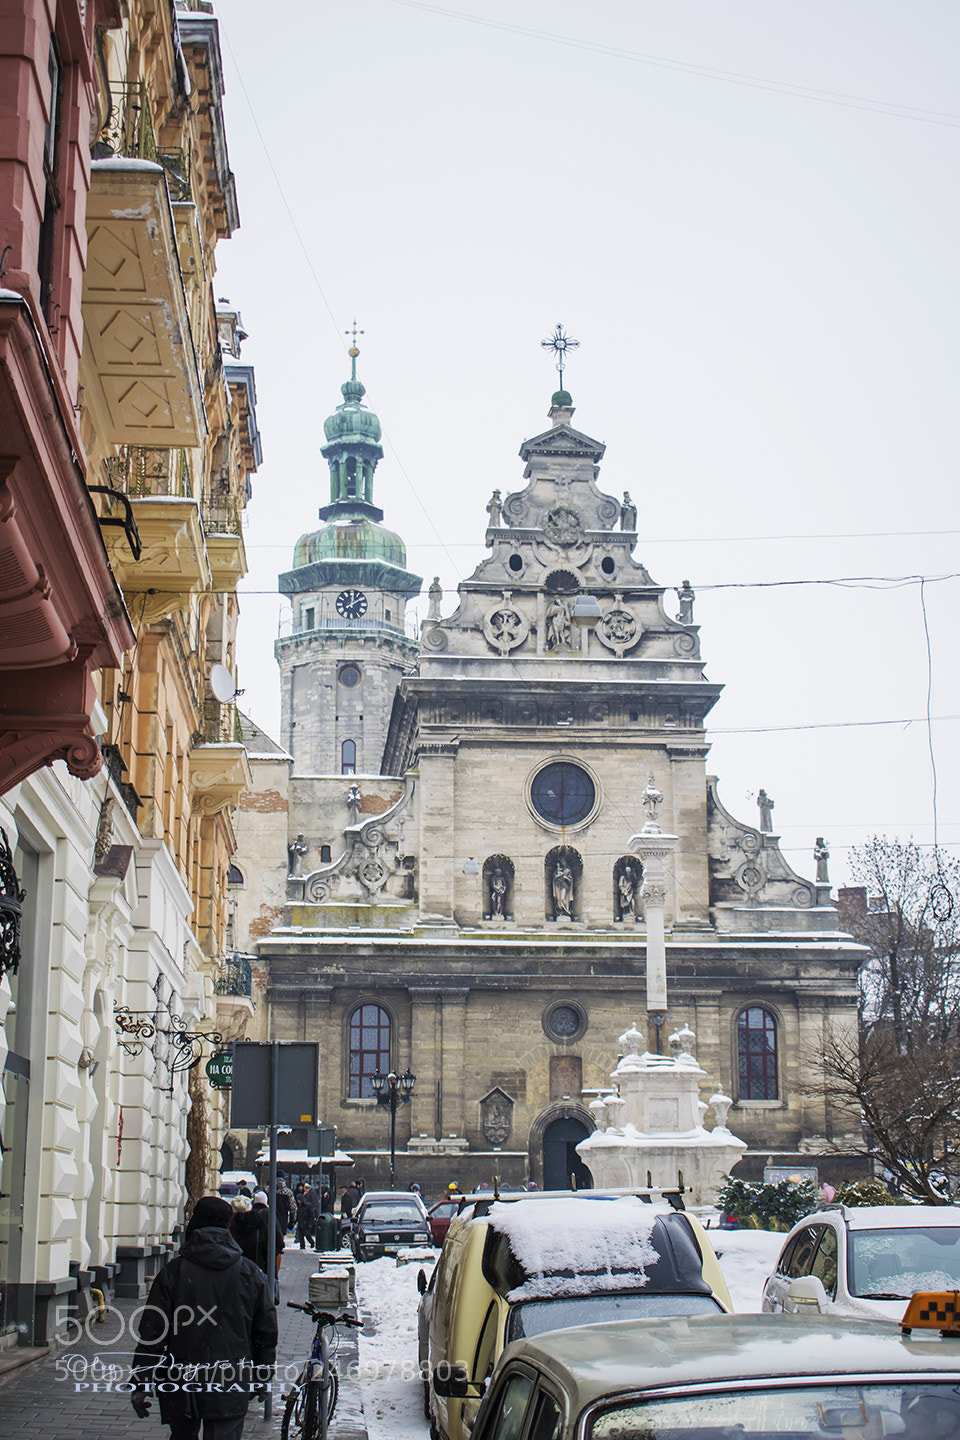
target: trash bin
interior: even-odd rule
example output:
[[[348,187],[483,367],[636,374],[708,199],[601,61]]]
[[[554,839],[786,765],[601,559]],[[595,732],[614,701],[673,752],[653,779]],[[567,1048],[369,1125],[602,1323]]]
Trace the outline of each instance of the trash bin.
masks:
[[[338,1224],[336,1215],[328,1213],[321,1213],[317,1220],[316,1231],[316,1250],[321,1251],[332,1251],[338,1249]]]

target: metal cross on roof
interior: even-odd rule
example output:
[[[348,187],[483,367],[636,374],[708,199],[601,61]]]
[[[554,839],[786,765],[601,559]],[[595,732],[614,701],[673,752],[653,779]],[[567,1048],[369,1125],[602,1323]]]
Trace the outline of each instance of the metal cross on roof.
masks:
[[[353,337],[353,345],[352,350],[356,350],[356,339],[358,334],[363,334],[365,333],[363,329],[358,329],[356,320],[354,317],[352,328],[345,331],[344,333]]]
[[[560,383],[560,390],[564,388],[563,379],[564,364],[567,352],[580,347],[580,342],[564,333],[562,324],[558,323],[552,336],[541,341],[542,348],[553,350],[556,356],[556,367],[559,373]]]

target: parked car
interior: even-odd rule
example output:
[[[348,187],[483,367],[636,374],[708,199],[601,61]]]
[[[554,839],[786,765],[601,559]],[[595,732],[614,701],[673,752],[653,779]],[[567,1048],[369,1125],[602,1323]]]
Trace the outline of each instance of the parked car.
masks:
[[[876,1440],[895,1435],[905,1440],[960,1436],[960,1339],[917,1344],[884,1323],[753,1314],[628,1321],[559,1330],[516,1342],[506,1349],[477,1415],[471,1440],[713,1440],[813,1440]],[[463,1394],[467,1386],[461,1374],[437,1378],[438,1389]]]
[[[762,1310],[771,1313],[817,1307],[822,1314],[899,1321],[907,1299],[916,1291],[960,1289],[960,1206],[901,1206],[827,1207],[802,1219],[786,1237],[775,1269],[764,1285]]]
[[[399,1249],[410,1246],[427,1246],[432,1244],[426,1209],[419,1195],[411,1192],[367,1191],[353,1214],[350,1233],[350,1246],[357,1262],[373,1259],[386,1254],[396,1254]]]
[[[466,1365],[471,1381],[486,1382],[506,1343],[557,1328],[642,1315],[719,1314],[732,1309],[728,1290],[708,1237],[695,1218],[660,1204],[644,1204],[639,1198],[581,1194],[526,1195],[521,1198],[478,1200],[453,1218],[431,1281],[421,1272],[418,1341],[425,1410],[433,1428],[450,1440],[467,1440],[477,1405],[477,1393],[444,1397],[428,1378],[455,1365]]]
[[[460,1205],[460,1197],[454,1199],[442,1199],[429,1208],[428,1217],[433,1243],[438,1247],[442,1246],[444,1240],[452,1218],[456,1215]]]

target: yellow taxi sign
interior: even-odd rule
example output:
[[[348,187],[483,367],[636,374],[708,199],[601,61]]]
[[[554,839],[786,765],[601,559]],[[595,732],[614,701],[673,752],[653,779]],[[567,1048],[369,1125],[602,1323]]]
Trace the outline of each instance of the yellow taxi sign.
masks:
[[[960,1291],[942,1292],[915,1292],[909,1301],[901,1322],[902,1332],[907,1333],[914,1329],[936,1329],[946,1336],[960,1336]]]

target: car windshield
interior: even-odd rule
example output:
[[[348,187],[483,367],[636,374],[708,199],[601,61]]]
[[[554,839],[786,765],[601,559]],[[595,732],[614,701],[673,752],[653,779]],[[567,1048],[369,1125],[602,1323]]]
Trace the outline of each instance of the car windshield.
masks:
[[[755,1389],[740,1388],[731,1382],[722,1392],[663,1399],[636,1399],[607,1408],[589,1418],[587,1433],[591,1440],[727,1440],[735,1435],[736,1440],[865,1440],[896,1435],[901,1440],[960,1440],[960,1387],[948,1384],[912,1383],[860,1385],[834,1384]]]
[[[371,1202],[363,1208],[360,1218],[366,1223],[388,1224],[418,1222],[422,1221],[422,1212],[414,1203],[398,1200]]]
[[[723,1309],[710,1295],[670,1294],[630,1294],[608,1293],[532,1300],[511,1305],[508,1316],[506,1337],[508,1341],[540,1334],[546,1331],[617,1320],[698,1314],[715,1314]]]
[[[960,1289],[960,1227],[932,1227],[849,1230],[849,1284],[851,1293],[862,1298],[909,1298],[915,1291],[942,1291]]]

